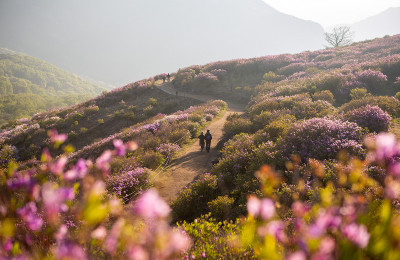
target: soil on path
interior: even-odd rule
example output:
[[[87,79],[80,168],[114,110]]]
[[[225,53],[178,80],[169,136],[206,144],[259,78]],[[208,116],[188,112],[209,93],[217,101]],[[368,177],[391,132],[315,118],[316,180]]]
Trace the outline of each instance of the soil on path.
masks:
[[[228,102],[228,110],[222,117],[215,120],[205,129],[201,130],[205,133],[208,128],[213,136],[210,153],[205,152],[205,150],[201,153],[198,141],[187,147],[180,153],[180,157],[173,161],[169,168],[159,174],[154,181],[155,186],[158,190],[161,197],[169,203],[171,203],[177,196],[180,191],[195,180],[200,175],[209,171],[212,166],[212,161],[218,157],[218,152],[216,148],[216,145],[223,135],[222,129],[228,116],[233,113],[242,113],[244,109],[244,106],[239,104],[233,104]],[[194,98],[203,101],[213,100],[214,98],[210,96],[198,95],[180,92],[179,95]],[[170,94],[176,94],[176,91],[168,84],[164,84],[161,89]]]

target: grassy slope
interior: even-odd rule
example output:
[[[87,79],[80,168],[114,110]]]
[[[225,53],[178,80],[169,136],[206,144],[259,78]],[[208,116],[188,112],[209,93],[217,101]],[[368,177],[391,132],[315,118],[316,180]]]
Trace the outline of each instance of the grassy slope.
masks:
[[[102,92],[104,88],[92,84],[74,74],[70,73],[39,59],[4,49],[0,49],[0,124],[21,117],[31,116],[36,113],[48,109],[67,106],[81,102]]]
[[[61,133],[68,133],[68,143],[72,145],[78,150],[85,146],[119,132],[123,129],[144,121],[159,113],[168,114],[200,103],[199,101],[187,98],[170,95],[154,87],[140,86],[135,83],[85,102],[68,108],[55,110],[39,114],[35,116],[29,121],[28,125],[39,124],[41,129],[33,131],[24,132],[6,141],[9,144],[15,145],[20,152],[19,155],[21,160],[26,160],[39,155],[43,147],[46,146],[47,130],[56,129]],[[24,124],[24,121],[17,124],[9,125],[10,129],[18,125]]]

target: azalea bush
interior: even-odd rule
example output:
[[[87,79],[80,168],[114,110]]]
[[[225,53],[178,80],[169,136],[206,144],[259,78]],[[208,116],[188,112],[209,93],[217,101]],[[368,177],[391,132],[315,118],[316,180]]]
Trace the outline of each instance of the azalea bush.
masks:
[[[66,157],[54,158],[48,149],[44,150],[40,164],[37,168],[19,171],[11,165],[8,170],[0,171],[1,200],[0,237],[1,244],[0,257],[5,258],[27,259],[32,258],[79,259],[102,258],[149,259],[167,259],[180,256],[190,247],[191,240],[182,229],[172,228],[168,225],[169,207],[158,195],[155,190],[143,191],[142,195],[129,207],[123,208],[124,201],[117,197],[126,198],[129,187],[133,188],[134,182],[130,183],[131,178],[144,173],[146,169],[136,169],[136,173],[132,172],[125,173],[117,179],[109,179],[110,164],[114,157],[122,156],[138,147],[133,143],[125,144],[116,139],[113,150],[107,150],[94,161],[81,159],[75,164],[69,164]],[[54,130],[50,136],[50,145],[55,148],[60,146],[66,139],[66,135],[59,135]],[[110,184],[111,195],[107,196],[106,183]]]
[[[345,149],[353,155],[362,156],[364,152],[361,141],[363,136],[363,131],[357,124],[336,119],[319,118],[315,118],[294,124],[282,140],[280,148],[284,161],[290,160],[291,155],[299,155],[302,161],[306,161],[310,158],[319,159],[335,159],[339,151],[340,151]]]
[[[394,136],[389,134],[380,134],[375,138],[367,139],[366,144],[370,148],[366,161],[354,158],[344,158],[336,163],[334,172],[338,178],[324,184],[323,180],[328,172],[320,161],[310,161],[313,169],[312,174],[312,181],[308,184],[314,191],[313,197],[301,196],[308,192],[304,187],[304,179],[300,178],[292,184],[297,192],[289,194],[292,201],[288,206],[278,203],[276,191],[281,184],[282,176],[274,171],[269,167],[264,167],[256,174],[262,183],[263,198],[249,196],[247,203],[248,217],[242,229],[241,238],[242,246],[253,246],[255,255],[260,258],[271,259],[394,259],[400,258],[400,250],[398,245],[400,241],[398,204],[400,182],[397,170],[398,166],[399,146]],[[384,172],[383,181],[373,178],[366,169],[380,165]]]
[[[377,106],[373,106],[367,105],[368,106],[358,108],[350,111],[346,113],[345,117],[348,121],[357,123],[360,127],[366,127],[369,131],[377,133],[387,131],[389,130],[390,124],[392,119],[390,115]]]
[[[140,167],[137,167],[129,171],[122,172],[116,175],[107,178],[106,183],[107,189],[111,195],[114,195],[122,199],[124,203],[128,203],[129,201],[133,200],[144,191],[151,187],[149,179],[149,169]]]
[[[396,117],[399,115],[400,109],[400,104],[399,100],[393,97],[383,96],[368,96],[363,98],[354,100],[351,101],[342,105],[339,109],[340,112],[347,112],[354,109],[366,106],[367,105],[380,107],[383,111],[387,112],[390,115]]]
[[[166,144],[161,144],[156,150],[158,151],[164,156],[165,160],[170,161],[175,158],[175,157],[180,150],[181,149],[179,145],[172,143],[164,143]]]

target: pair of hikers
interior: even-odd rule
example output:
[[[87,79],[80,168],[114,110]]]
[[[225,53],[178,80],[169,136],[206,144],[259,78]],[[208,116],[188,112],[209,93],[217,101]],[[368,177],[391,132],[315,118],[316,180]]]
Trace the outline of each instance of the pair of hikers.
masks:
[[[163,82],[164,84],[166,80],[166,78],[169,83],[170,81],[170,77],[171,77],[169,73],[165,76],[165,75],[162,76]]]
[[[201,152],[203,151],[204,147],[205,146],[206,146],[206,150],[209,154],[210,151],[212,136],[209,129],[204,136],[203,132],[202,131],[199,137],[198,136],[199,140],[199,144],[201,148]]]

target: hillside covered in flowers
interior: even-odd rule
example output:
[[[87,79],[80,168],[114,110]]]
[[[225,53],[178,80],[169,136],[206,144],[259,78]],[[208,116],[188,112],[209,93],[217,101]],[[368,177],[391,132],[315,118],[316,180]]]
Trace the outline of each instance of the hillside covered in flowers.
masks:
[[[132,259],[400,259],[399,201],[400,197],[400,146],[395,135],[388,133],[397,129],[400,113],[400,35],[318,51],[220,62],[182,69],[172,75],[171,82],[160,83],[163,75],[131,84],[70,108],[38,114],[31,118],[10,122],[0,134],[0,187],[0,257],[71,259],[111,258]],[[152,182],[155,173],[161,174],[198,135],[200,130],[226,110],[228,104],[220,99],[205,103],[160,91],[166,84],[180,92],[206,95],[232,102],[248,102],[244,114],[231,114],[223,127],[224,135],[219,142],[220,155],[208,173],[200,173],[195,181],[187,185],[169,205],[160,198]]]

